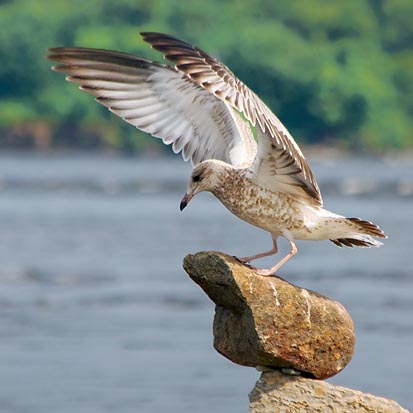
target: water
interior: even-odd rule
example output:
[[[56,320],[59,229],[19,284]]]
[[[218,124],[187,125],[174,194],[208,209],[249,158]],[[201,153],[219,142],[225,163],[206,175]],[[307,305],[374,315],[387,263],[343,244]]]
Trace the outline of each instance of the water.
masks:
[[[211,330],[214,306],[182,270],[182,259],[188,253],[212,249],[242,256],[269,248],[270,236],[232,217],[210,194],[199,194],[183,213],[179,213],[179,202],[185,190],[189,167],[177,158],[143,160],[118,157],[7,155],[0,157],[0,411],[13,413],[76,412],[211,412],[239,413],[248,411],[248,395],[259,375],[254,369],[234,365],[213,350]],[[389,235],[384,247],[377,249],[340,249],[328,242],[298,242],[299,254],[281,270],[280,275],[292,282],[328,295],[344,304],[354,319],[357,338],[356,354],[348,367],[331,381],[338,384],[394,399],[407,408],[413,408],[413,358],[413,261],[412,256],[413,164],[398,165],[369,160],[341,160],[323,164],[315,162],[313,167],[323,192],[326,207],[349,216],[358,216],[378,222]],[[281,253],[287,253],[287,243],[281,243]]]

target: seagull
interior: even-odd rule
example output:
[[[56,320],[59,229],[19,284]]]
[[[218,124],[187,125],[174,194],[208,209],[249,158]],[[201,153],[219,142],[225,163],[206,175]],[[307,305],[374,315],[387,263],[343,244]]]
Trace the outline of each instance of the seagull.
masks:
[[[277,254],[277,238],[284,237],[290,244],[290,252],[270,268],[254,268],[259,275],[270,276],[274,274],[297,253],[296,240],[329,240],[338,246],[377,247],[383,244],[373,237],[388,238],[376,224],[357,218],[347,218],[324,209],[320,189],[304,155],[287,129],[258,96],[233,74],[228,67],[202,50],[189,43],[166,34],[151,32],[141,32],[143,39],[173,64],[163,64],[130,54],[101,49],[60,47],[48,49],[47,59],[60,63],[52,69],[67,74],[66,80],[80,85],[80,89],[94,96],[96,101],[130,124],[171,146],[175,153],[181,152],[183,159],[192,163],[193,169],[180,207],[181,212],[196,194],[206,190],[216,196],[228,210],[241,219],[270,233],[272,240],[271,250],[237,259],[248,266],[252,260]]]

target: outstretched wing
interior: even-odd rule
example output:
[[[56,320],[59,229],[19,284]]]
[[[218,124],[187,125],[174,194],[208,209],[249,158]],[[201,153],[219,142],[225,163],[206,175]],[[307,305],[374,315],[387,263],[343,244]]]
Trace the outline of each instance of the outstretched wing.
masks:
[[[232,107],[243,114],[254,127],[258,124],[257,132],[258,136],[258,153],[251,168],[258,183],[267,187],[272,190],[286,192],[302,198],[315,205],[322,205],[322,198],[314,176],[300,149],[286,128],[257,95],[253,92],[243,83],[223,64],[203,51],[186,42],[180,40],[168,35],[150,32],[141,33],[144,40],[151,44],[153,48],[164,53],[164,57],[175,63],[176,69],[187,75],[194,82],[222,100],[228,107]]]
[[[52,67],[56,71],[66,73],[68,81],[79,84],[81,89],[96,97],[97,101],[108,108],[127,122],[155,137],[161,138],[165,144],[172,144],[175,153],[182,152],[184,160],[190,159],[194,165],[206,159],[219,159],[234,165],[251,164],[256,154],[256,145],[250,127],[246,128],[243,121],[238,113],[215,96],[198,85],[185,75],[170,66],[161,64],[128,54],[105,50],[81,48],[53,48],[48,51],[48,59],[59,62],[59,66]]]

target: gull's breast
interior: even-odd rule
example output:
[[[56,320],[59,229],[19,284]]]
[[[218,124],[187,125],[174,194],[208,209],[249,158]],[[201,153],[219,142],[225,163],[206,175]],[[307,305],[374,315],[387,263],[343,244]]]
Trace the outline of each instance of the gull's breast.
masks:
[[[303,222],[301,210],[297,207],[294,199],[290,196],[282,192],[273,192],[257,184],[251,180],[241,175],[237,176],[232,176],[231,179],[226,179],[220,187],[213,191],[214,195],[221,201],[228,210],[241,219],[253,225],[263,229],[275,235],[280,234],[285,230],[289,231],[303,227]]]

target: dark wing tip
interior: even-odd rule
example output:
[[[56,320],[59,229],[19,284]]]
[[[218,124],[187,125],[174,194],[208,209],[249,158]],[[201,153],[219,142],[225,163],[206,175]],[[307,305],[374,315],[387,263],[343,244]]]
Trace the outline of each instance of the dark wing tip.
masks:
[[[141,37],[142,35],[144,41],[150,44],[152,48],[164,54],[164,57],[175,63],[179,62],[182,58],[191,57],[204,57],[208,56],[210,58],[207,54],[200,49],[196,47],[192,44],[184,40],[179,39],[173,36],[167,34],[155,32],[141,32]]]
[[[47,49],[46,59],[48,60],[55,61],[62,61],[65,59],[72,57],[77,57],[83,54],[87,53],[88,50],[93,50],[95,49],[80,48],[82,47],[77,48],[65,47],[52,47]]]
[[[164,43],[168,43],[168,44],[177,42],[181,42],[180,40],[170,35],[162,33],[156,32],[140,32],[140,34],[145,42],[149,43],[153,46],[163,42]]]
[[[186,42],[181,40],[171,35],[163,33],[157,32],[140,32],[141,37],[142,36],[143,40],[149,43],[153,41],[163,41],[161,40],[168,41],[173,41],[183,43],[188,43]]]
[[[47,55],[52,54],[57,52],[62,48],[58,47],[50,47],[52,48],[47,48],[46,51],[47,51]]]
[[[52,61],[57,60],[60,55],[62,47],[53,47],[51,48],[46,49],[46,54],[45,58],[50,61]]]

